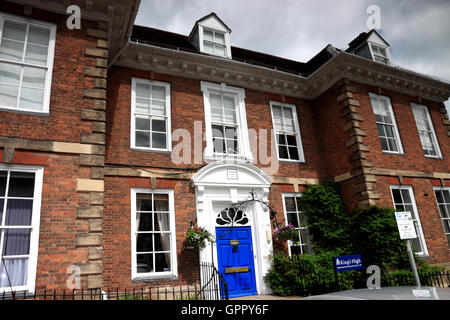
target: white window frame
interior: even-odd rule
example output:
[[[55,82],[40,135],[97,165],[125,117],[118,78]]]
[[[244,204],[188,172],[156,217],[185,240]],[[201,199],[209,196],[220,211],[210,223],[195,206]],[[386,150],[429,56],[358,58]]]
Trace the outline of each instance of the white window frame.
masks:
[[[133,77],[132,79],[131,112],[130,119],[131,117],[130,134],[130,148],[135,150],[142,151],[162,152],[166,152],[170,153],[172,151],[171,112],[171,90],[170,83],[150,80],[146,79]],[[146,147],[136,146],[135,133],[135,127],[136,99],[136,84],[139,83],[150,85],[156,85],[165,87],[166,93],[166,114],[165,118],[167,119],[166,126],[166,148],[160,148]],[[151,117],[163,117],[161,116],[156,116],[148,115]]]
[[[305,162],[304,151],[303,151],[301,135],[299,126],[299,122],[296,110],[296,104],[283,103],[276,101],[270,101],[270,106],[272,119],[272,123],[275,137],[275,141],[277,153],[277,157],[279,162]],[[277,134],[278,131],[275,127],[273,108],[274,105],[279,106],[286,108],[290,108],[292,112],[294,120],[295,135],[297,144],[297,148],[299,156],[299,160],[293,159],[284,159],[280,158]],[[283,130],[279,132],[284,132]]]
[[[424,110],[427,118],[428,124],[429,125],[431,129],[428,133],[431,133],[432,139],[433,144],[437,154],[435,155],[428,155],[424,154],[425,157],[432,158],[442,158],[442,154],[440,149],[438,140],[435,131],[434,127],[429,111],[428,107],[426,105],[415,103],[411,103],[413,114],[416,124],[417,129],[420,137],[419,127],[417,125],[417,120],[414,111],[415,108],[420,108]],[[423,150],[424,147],[422,143],[422,139],[420,139]]]
[[[16,286],[12,287],[12,291],[26,291],[29,293],[34,293],[37,267],[37,262],[39,246],[39,240],[40,220],[41,208],[42,194],[43,176],[44,168],[40,166],[16,165],[8,165],[0,164],[0,170],[5,171],[28,172],[35,173],[33,202],[31,226],[30,241],[30,246],[28,258],[28,265],[27,284],[23,286]],[[7,292],[11,292],[11,287],[0,288],[0,293]],[[3,214],[3,219],[5,218],[6,208],[6,203],[4,203]],[[8,185],[5,191],[5,198],[7,195]]]
[[[177,263],[176,231],[175,217],[174,196],[174,190],[170,189],[157,189],[135,188],[131,188],[131,268],[132,280],[150,280],[165,279],[172,280],[178,278]],[[163,272],[137,273],[137,262],[136,237],[137,233],[136,216],[136,195],[140,193],[159,194],[168,194],[169,208],[170,230],[171,235],[170,238],[170,244],[171,252],[170,250],[171,271]]]
[[[449,220],[450,222],[450,211],[446,206],[446,211],[449,216],[449,218],[443,218],[441,214],[438,206],[440,205],[438,204],[443,204],[438,202],[435,191],[437,190],[440,191],[448,191],[450,194],[450,187],[434,187],[433,189],[435,198],[436,200],[436,204],[438,208],[438,213],[442,223],[443,230],[445,237],[450,236],[450,233],[447,233],[443,224],[443,220]],[[449,248],[450,246],[449,239],[448,241],[446,238]],[[444,204],[447,204],[447,202],[444,202]]]
[[[288,225],[288,221],[287,210],[285,200],[288,197],[301,197],[303,193],[282,193],[282,197],[283,207],[285,222],[286,226]],[[292,246],[299,246],[301,251],[301,254],[305,254],[303,251],[303,246],[305,246],[305,244],[296,245],[290,240],[288,240],[288,248],[289,256],[292,256],[291,249]],[[308,229],[308,227],[299,228],[301,227],[294,229],[298,231]],[[297,212],[301,212],[301,210],[297,210]],[[312,245],[311,243],[308,245]],[[311,238],[311,233],[310,236]]]
[[[407,190],[411,199],[411,204],[413,208],[414,212],[413,213],[417,219],[413,219],[413,221],[417,222],[418,232],[416,231],[419,240],[424,251],[420,252],[415,252],[418,256],[425,257],[429,256],[428,255],[428,251],[420,219],[420,216],[418,211],[412,186],[402,185],[390,185],[391,197],[394,209],[396,210],[395,207],[395,202],[392,190]]]
[[[245,106],[245,89],[228,86],[223,83],[219,84],[201,81],[201,90],[203,93],[205,120],[205,126],[206,146],[204,152],[204,156],[205,160],[236,159],[247,160],[251,162],[253,161],[253,156],[250,147]],[[212,130],[211,107],[209,100],[210,93],[221,95],[233,96],[237,104],[236,109],[238,144],[238,154],[233,155],[227,154],[215,153],[212,136]]]
[[[374,99],[376,99],[385,100],[387,103],[389,114],[392,120],[392,125],[394,130],[393,130],[395,137],[394,137],[398,147],[398,151],[383,150],[382,148],[383,153],[396,154],[404,154],[404,150],[403,148],[401,139],[397,125],[397,123],[391,102],[390,98],[387,96],[382,95],[373,93],[370,92],[369,95],[372,108],[372,112],[373,112],[377,128],[377,132],[379,139],[381,138],[380,137],[378,131],[378,122],[376,119],[376,117],[373,102],[374,104]],[[380,145],[382,149],[381,141],[381,140],[380,139],[380,144]],[[384,123],[382,123],[382,125],[387,125]]]
[[[372,58],[373,61],[387,65],[392,65],[390,52],[389,51],[388,47],[368,41],[368,43],[370,51]],[[384,56],[374,53],[374,50],[372,46],[375,46],[384,49],[386,53],[386,56]],[[383,58],[388,60],[388,63],[378,62],[380,61],[375,60],[375,56]]]
[[[218,57],[232,59],[231,52],[230,37],[230,33],[212,28],[210,27],[206,27],[200,24],[198,25],[199,45],[200,52],[207,54],[213,55]],[[207,52],[205,51],[204,46],[204,31],[205,29],[209,31],[220,33],[224,35],[225,43],[225,55],[218,54]]]
[[[27,23],[27,31],[30,25],[36,25],[41,27],[50,28],[50,33],[47,57],[47,66],[42,66],[21,62],[17,62],[1,59],[0,62],[23,66],[29,66],[47,70],[45,79],[42,110],[27,109],[19,108],[18,103],[19,103],[21,83],[19,85],[19,89],[16,108],[12,108],[7,106],[2,106],[0,103],[0,110],[8,111],[12,111],[20,113],[27,113],[47,115],[49,114],[50,97],[51,93],[52,80],[52,76],[54,60],[56,33],[57,28],[56,24],[41,21],[20,16],[13,15],[0,12],[0,41],[1,41],[3,30],[5,20],[14,20],[20,23]]]

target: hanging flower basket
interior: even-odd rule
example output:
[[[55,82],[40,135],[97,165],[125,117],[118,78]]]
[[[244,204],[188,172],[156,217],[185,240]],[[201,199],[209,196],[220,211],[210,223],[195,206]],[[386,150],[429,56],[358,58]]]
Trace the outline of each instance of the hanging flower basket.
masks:
[[[275,238],[282,241],[295,240],[297,235],[297,232],[292,224],[288,224],[288,226],[282,227],[277,227],[275,230]]]
[[[207,241],[212,242],[214,241],[213,237],[214,236],[205,229],[201,227],[196,226],[192,226],[186,233],[186,243],[188,247],[199,248],[203,248],[207,245],[206,244]]]

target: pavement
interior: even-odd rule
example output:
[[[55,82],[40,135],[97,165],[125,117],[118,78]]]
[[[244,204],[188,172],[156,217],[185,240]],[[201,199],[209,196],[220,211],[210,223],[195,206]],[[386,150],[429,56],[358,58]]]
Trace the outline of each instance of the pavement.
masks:
[[[233,298],[228,299],[231,300],[299,300],[302,298],[299,296],[289,296],[285,297],[273,295],[250,295],[252,296],[248,296]]]

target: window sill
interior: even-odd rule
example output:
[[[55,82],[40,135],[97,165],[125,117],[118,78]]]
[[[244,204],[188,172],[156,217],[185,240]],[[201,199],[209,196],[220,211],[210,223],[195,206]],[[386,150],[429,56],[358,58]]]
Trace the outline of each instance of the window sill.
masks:
[[[385,150],[381,151],[385,154],[394,155],[404,156],[407,155],[403,152],[396,152],[384,151]]]
[[[141,282],[148,282],[159,281],[166,280],[164,281],[171,280],[178,280],[178,276],[174,275],[157,275],[153,276],[137,276],[134,278],[132,278],[132,283]]]
[[[296,163],[300,164],[304,164],[307,162],[303,160],[297,160],[283,159],[279,159],[277,160],[281,163],[290,163],[294,164]]]
[[[432,156],[424,155],[425,158],[439,160],[443,160],[445,159],[441,156]]]
[[[253,158],[249,158],[242,155],[238,155],[232,156],[234,155],[228,155],[214,154],[212,155],[204,155],[204,160],[207,161],[217,161],[221,160],[230,161],[243,161],[251,163],[253,163]]]
[[[145,152],[151,152],[167,154],[171,154],[172,151],[168,149],[156,149],[140,147],[130,147],[131,150]]]
[[[49,116],[49,111],[44,111],[28,110],[11,108],[5,107],[1,107],[0,105],[0,111],[10,112],[15,113],[22,114],[26,114],[40,116]]]

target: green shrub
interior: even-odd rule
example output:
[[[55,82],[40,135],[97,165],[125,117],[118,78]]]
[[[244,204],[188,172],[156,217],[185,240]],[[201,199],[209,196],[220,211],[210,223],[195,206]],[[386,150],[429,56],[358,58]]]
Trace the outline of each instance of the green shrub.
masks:
[[[405,241],[400,239],[395,216],[395,210],[390,208],[382,208],[375,206],[370,206],[364,209],[356,211],[352,216],[349,226],[349,230],[351,242],[351,250],[356,253],[362,254],[364,266],[377,265],[383,270],[397,268],[405,268],[409,266],[409,262],[406,248]]]
[[[300,202],[301,208],[303,212],[307,217],[308,221],[308,229],[312,237],[313,250],[317,253],[324,251],[345,252],[349,245],[350,241],[348,230],[349,221],[349,217],[345,210],[343,202],[337,184],[329,184],[309,186],[302,196]]]

